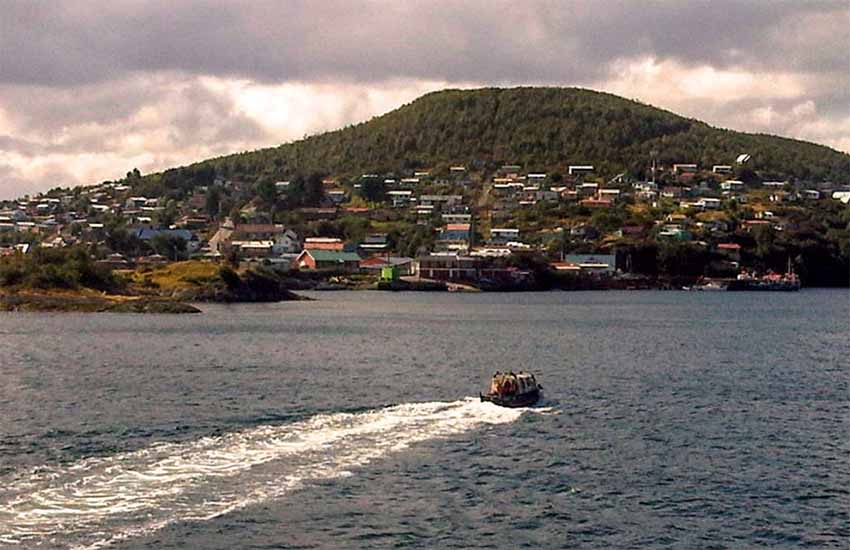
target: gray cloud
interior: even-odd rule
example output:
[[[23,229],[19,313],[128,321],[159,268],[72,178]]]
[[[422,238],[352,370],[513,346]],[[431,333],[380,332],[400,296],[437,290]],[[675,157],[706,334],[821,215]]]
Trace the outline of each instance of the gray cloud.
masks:
[[[786,0],[716,0],[711,2],[506,0],[450,1],[251,0],[116,1],[34,2],[27,0],[0,0],[0,169],[0,188],[33,189],[59,179],[72,182],[116,177],[135,165],[148,170],[300,137],[301,132],[330,129],[397,106],[389,100],[434,83],[495,85],[542,84],[596,86],[735,129],[782,133],[850,149],[850,60],[850,6],[843,0],[802,2]],[[303,84],[339,89],[330,109],[312,102],[307,110],[271,124],[256,109],[248,114],[233,96],[236,79],[272,87]],[[783,78],[800,89],[789,95],[758,93],[767,86],[752,86],[746,97],[672,92],[702,67],[760,79]],[[653,60],[665,72],[647,77],[662,85],[631,86],[617,71],[643,59]],[[208,76],[229,83],[229,90],[204,84]],[[397,90],[378,102],[369,94]],[[293,103],[304,109],[303,97]]]
[[[497,0],[482,2],[365,2],[333,1],[175,2],[114,2],[34,3],[27,0],[6,0],[0,25],[0,51],[16,53],[0,57],[0,77],[4,82],[58,86],[111,80],[138,72],[167,71],[247,77],[272,82],[316,79],[370,81],[399,77],[494,82],[555,82],[593,79],[604,71],[604,64],[616,58],[650,55],[721,67],[740,66],[758,70],[775,69],[817,71],[847,70],[847,3],[842,1],[800,2],[781,1],[649,2],[512,2]]]

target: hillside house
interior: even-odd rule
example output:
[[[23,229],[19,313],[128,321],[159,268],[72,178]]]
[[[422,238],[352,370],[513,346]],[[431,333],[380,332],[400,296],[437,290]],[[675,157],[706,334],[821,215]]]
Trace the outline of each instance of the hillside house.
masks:
[[[418,206],[430,206],[441,211],[445,210],[449,210],[461,205],[463,200],[462,195],[423,195],[418,198]]]
[[[394,208],[402,208],[407,206],[413,198],[413,192],[410,190],[391,190],[386,193],[387,199]]]
[[[742,192],[745,187],[743,181],[733,180],[728,180],[720,183],[721,191],[731,192],[732,193]]]
[[[490,242],[496,244],[505,244],[509,242],[519,242],[520,230],[516,228],[492,228],[490,231]]]
[[[589,198],[579,201],[580,205],[590,208],[599,208],[604,209],[613,207],[613,202],[608,199],[604,199]]]
[[[229,239],[236,241],[252,242],[259,241],[270,241],[272,244],[268,255],[279,256],[283,254],[299,252],[301,249],[301,244],[298,235],[292,230],[287,228],[282,224],[237,224],[233,229]]]
[[[472,221],[472,213],[446,213],[441,215],[442,221],[447,224],[470,224]]]
[[[696,203],[697,206],[705,210],[715,210],[721,208],[721,199],[708,197],[704,197],[699,200]]]
[[[328,190],[325,194],[330,200],[334,205],[344,203],[347,198],[347,194],[345,190],[336,188]]]
[[[390,248],[389,247],[388,234],[370,234],[365,237],[364,241],[360,243],[359,248],[366,253],[372,253],[384,251]]]
[[[570,165],[568,168],[568,176],[576,176],[593,173],[594,169],[593,165]]]
[[[693,163],[678,163],[672,165],[672,170],[674,174],[680,174],[695,173],[698,169],[698,165]]]
[[[304,239],[304,243],[303,246],[304,250],[317,250],[340,251],[344,250],[344,244],[342,240],[338,238],[326,237],[309,237]]]
[[[464,223],[448,224],[439,231],[437,239],[442,246],[451,249],[462,247],[467,247],[471,236],[471,224]]]

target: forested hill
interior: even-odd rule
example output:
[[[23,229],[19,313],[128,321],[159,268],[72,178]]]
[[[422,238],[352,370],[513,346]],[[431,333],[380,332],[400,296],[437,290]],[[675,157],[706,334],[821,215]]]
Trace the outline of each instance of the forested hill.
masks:
[[[654,107],[605,93],[573,88],[490,88],[473,90],[448,90],[432,93],[370,121],[273,148],[231,155],[199,163],[195,168],[214,166],[219,176],[286,177],[298,173],[318,172],[349,177],[364,172],[385,172],[422,167],[438,168],[457,163],[485,168],[507,163],[518,164],[529,170],[556,170],[570,164],[593,164],[601,175],[613,175],[625,171],[638,178],[644,175],[652,151],[656,152],[659,163],[698,163],[704,167],[714,164],[731,164],[741,152],[752,155],[751,168],[771,177],[837,181],[850,175],[850,155],[816,144],[773,136],[724,130]]]

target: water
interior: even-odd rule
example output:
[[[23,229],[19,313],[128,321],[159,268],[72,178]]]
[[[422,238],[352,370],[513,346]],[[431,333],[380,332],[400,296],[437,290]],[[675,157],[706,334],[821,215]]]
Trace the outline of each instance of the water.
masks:
[[[850,300],[847,291],[806,290],[792,294],[636,292],[495,294],[323,293],[316,302],[206,307],[202,316],[6,314],[0,317],[0,548],[360,548],[364,547],[633,548],[847,547],[850,534]],[[546,403],[529,410],[503,409],[473,398],[494,370],[534,370],[546,390]]]

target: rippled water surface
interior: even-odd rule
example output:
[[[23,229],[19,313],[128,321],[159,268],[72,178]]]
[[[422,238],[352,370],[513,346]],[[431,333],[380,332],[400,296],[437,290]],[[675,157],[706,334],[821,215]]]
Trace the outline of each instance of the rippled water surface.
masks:
[[[203,316],[3,314],[0,318],[0,548],[466,548],[636,548],[847,547],[850,536],[850,297],[846,291],[806,290],[794,294],[634,292],[494,294],[321,293],[315,302],[203,307]],[[546,401],[534,409],[509,410],[476,400],[493,370],[533,370],[545,388]]]

